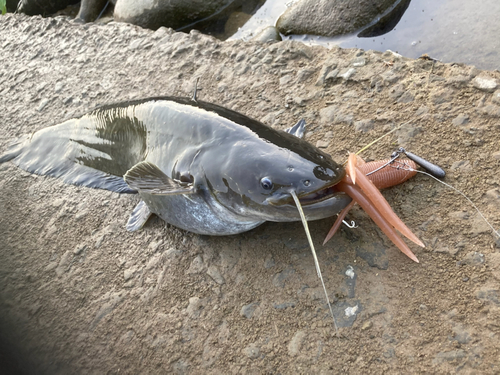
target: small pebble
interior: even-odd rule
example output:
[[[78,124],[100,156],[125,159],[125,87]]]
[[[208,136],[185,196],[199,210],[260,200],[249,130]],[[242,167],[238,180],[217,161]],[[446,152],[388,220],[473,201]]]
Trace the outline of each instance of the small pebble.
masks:
[[[350,68],[346,70],[341,72],[339,75],[339,77],[343,78],[344,80],[348,80],[356,73],[356,69],[354,68]]]
[[[452,124],[456,126],[461,126],[467,124],[469,121],[469,117],[463,114],[459,114],[456,118],[452,120]]]
[[[476,76],[478,77],[474,78],[472,82],[473,86],[480,90],[488,92],[494,92],[498,85],[495,79],[490,77],[484,76]]]
[[[257,359],[260,355],[260,350],[255,344],[251,344],[243,349],[243,352],[248,358],[253,359]]]
[[[280,41],[282,40],[281,36],[275,26],[268,26],[262,30],[255,36],[250,40],[255,41],[264,42],[275,41]]]
[[[329,144],[329,142],[324,140],[318,140],[316,143],[316,147],[319,148],[327,148]]]
[[[459,266],[466,265],[473,266],[477,266],[482,265],[485,261],[485,259],[484,254],[476,252],[469,252],[462,260],[457,262],[458,267]]]
[[[241,308],[240,313],[241,316],[245,316],[247,319],[251,319],[259,305],[259,303],[257,302],[253,302],[253,303],[246,305],[245,305]]]
[[[47,105],[50,102],[49,99],[45,98],[43,99],[42,99],[40,103],[38,108],[37,109],[38,112],[41,112]]]
[[[127,281],[131,278],[136,271],[136,269],[134,268],[131,268],[124,270],[124,280]]]
[[[225,280],[221,274],[220,273],[217,267],[213,265],[212,265],[207,268],[207,273],[217,284],[221,285],[225,284]]]
[[[365,321],[362,326],[361,329],[363,331],[365,331],[373,327],[373,322],[371,321]]]
[[[198,318],[201,314],[202,311],[205,304],[205,300],[201,299],[200,298],[195,296],[196,297],[193,297],[189,298],[189,304],[186,310],[187,313],[190,318],[194,319]]]
[[[306,335],[305,331],[299,330],[294,335],[288,346],[288,352],[290,356],[296,356],[299,352]]]
[[[82,253],[87,247],[87,245],[83,244],[78,245],[73,251],[74,255],[78,255]]]

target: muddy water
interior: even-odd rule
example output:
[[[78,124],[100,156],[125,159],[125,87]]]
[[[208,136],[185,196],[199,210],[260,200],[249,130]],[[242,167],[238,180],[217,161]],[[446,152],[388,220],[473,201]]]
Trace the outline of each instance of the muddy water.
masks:
[[[500,13],[500,2],[496,0],[484,0],[479,2],[471,0],[444,0],[439,2],[431,0],[412,0],[406,12],[393,30],[382,36],[367,38],[358,38],[357,33],[336,38],[324,38],[313,36],[292,36],[291,38],[314,44],[320,44],[326,46],[338,45],[345,48],[355,47],[367,50],[373,49],[383,51],[389,49],[405,56],[415,58],[425,54],[444,62],[458,62],[473,65],[483,69],[500,69],[500,24],[498,20]],[[284,0],[268,0],[264,5],[232,38],[250,38],[255,32],[264,27],[275,24],[277,19],[291,1]]]

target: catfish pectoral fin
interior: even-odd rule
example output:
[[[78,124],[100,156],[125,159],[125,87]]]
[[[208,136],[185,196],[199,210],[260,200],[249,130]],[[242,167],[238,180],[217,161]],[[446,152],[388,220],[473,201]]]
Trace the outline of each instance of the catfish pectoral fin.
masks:
[[[143,193],[147,193],[155,195],[165,195],[188,194],[195,192],[192,184],[184,184],[169,177],[158,168],[155,164],[145,161],[144,161],[137,164],[128,171],[124,176],[125,182],[133,189]]]
[[[135,208],[130,216],[126,226],[127,231],[133,232],[142,229],[142,228],[152,214],[149,208],[144,201],[141,200]]]

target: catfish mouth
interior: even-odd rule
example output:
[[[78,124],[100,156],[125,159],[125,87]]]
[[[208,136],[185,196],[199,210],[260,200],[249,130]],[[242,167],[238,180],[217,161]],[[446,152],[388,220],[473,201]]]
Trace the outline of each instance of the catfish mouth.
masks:
[[[298,196],[299,200],[302,206],[306,206],[318,203],[324,201],[333,197],[338,194],[338,190],[335,189],[335,185],[331,185],[307,194],[308,195]]]
[[[334,197],[336,195],[340,193],[335,187],[336,183],[333,184],[314,191],[302,194],[298,197],[299,201],[302,206],[308,206],[322,202]],[[289,192],[284,193],[276,197],[267,200],[270,204],[274,206],[291,205],[296,205],[292,197]]]

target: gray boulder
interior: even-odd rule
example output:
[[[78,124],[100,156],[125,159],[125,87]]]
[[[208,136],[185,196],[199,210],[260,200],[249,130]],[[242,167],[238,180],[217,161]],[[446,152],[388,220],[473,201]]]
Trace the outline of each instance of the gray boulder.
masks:
[[[85,22],[91,22],[97,19],[99,16],[105,9],[107,5],[107,0],[81,0],[80,9],[76,17],[76,18]]]
[[[296,34],[305,34],[325,36],[333,36],[342,35],[353,32],[369,24],[379,16],[391,8],[398,0],[300,0],[284,12],[278,20],[276,26],[281,33],[285,35]]]
[[[17,10],[18,6],[19,5],[20,5],[18,0],[6,0],[6,6],[7,12],[14,12]]]
[[[373,23],[359,33],[357,36],[361,38],[365,37],[365,38],[378,36],[383,35],[393,30],[399,22],[406,11],[411,1],[412,0],[400,0],[391,10],[381,17],[380,17],[376,23]]]
[[[177,30],[190,27],[200,22],[204,22],[213,17],[221,15],[229,10],[233,10],[249,3],[256,4],[256,0],[249,1],[239,0],[117,0],[114,11],[114,17],[116,21],[130,23],[154,30],[162,26],[169,27]]]
[[[31,16],[36,15],[49,15],[54,13],[65,8],[70,5],[78,3],[81,0],[21,0],[18,4],[17,9],[19,13],[24,13]],[[9,8],[12,8],[10,0],[9,3]]]
[[[12,12],[18,10],[19,13],[24,13],[31,16],[38,15],[48,16],[64,9],[73,4],[81,3],[79,12],[76,19],[86,22],[90,22],[96,20],[101,13],[106,7],[108,0],[29,0],[20,0],[19,3],[15,0],[7,0],[7,9]],[[111,0],[111,3],[115,4],[115,0]]]

